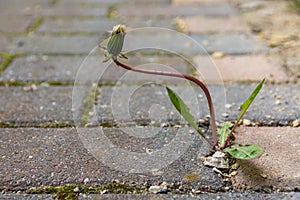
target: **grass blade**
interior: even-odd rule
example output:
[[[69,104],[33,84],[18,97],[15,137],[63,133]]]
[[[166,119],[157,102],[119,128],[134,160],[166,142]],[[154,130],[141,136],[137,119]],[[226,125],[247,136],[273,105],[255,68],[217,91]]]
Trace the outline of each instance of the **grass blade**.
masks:
[[[247,100],[240,106],[241,112],[237,119],[236,124],[238,124],[241,119],[253,101],[261,89],[265,81],[265,77],[256,87]]]
[[[190,125],[204,138],[206,139],[205,135],[203,133],[196,123],[195,124],[194,117],[190,114],[190,110],[179,96],[172,90],[168,87],[166,87],[168,94],[169,97],[171,101],[177,110]]]
[[[218,131],[219,137],[219,145],[222,146],[224,145],[229,135],[231,130],[230,129],[233,125],[233,124],[229,122],[226,122],[222,123],[221,127]]]

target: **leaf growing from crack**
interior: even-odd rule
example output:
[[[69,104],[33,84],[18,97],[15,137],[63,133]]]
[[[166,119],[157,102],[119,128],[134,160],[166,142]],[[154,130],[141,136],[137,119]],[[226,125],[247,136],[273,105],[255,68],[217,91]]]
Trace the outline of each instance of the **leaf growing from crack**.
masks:
[[[229,135],[231,130],[230,129],[233,125],[232,123],[228,122],[224,122],[221,124],[221,128],[218,130],[219,138],[219,145],[222,146],[224,145]]]
[[[247,100],[240,106],[241,112],[239,116],[238,117],[236,124],[238,124],[241,119],[253,101],[261,89],[265,81],[265,79],[263,79],[256,87]]]
[[[166,87],[168,94],[169,97],[171,101],[177,110],[188,123],[204,138],[206,139],[205,135],[203,133],[196,123],[195,124],[194,117],[190,114],[190,110],[180,97],[171,89],[168,87]]]
[[[237,145],[233,145],[224,149],[223,152],[227,152],[228,153],[232,156],[238,159],[251,159],[255,158],[259,156],[263,153],[263,151],[262,147],[256,144],[247,145],[235,144]]]

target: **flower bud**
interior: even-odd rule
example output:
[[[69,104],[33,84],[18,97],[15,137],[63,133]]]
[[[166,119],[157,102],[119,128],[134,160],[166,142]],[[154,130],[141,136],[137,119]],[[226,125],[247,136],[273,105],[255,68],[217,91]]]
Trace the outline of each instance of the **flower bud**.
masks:
[[[107,50],[109,54],[113,56],[113,58],[116,58],[121,53],[123,46],[125,35],[125,25],[122,25],[120,24],[115,26],[114,25],[112,33],[107,45]]]

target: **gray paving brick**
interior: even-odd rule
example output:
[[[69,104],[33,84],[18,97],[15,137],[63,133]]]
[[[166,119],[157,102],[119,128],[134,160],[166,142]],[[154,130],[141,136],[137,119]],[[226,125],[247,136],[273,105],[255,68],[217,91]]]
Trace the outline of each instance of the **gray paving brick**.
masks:
[[[67,54],[78,54],[83,53],[87,54],[94,48],[98,45],[100,40],[100,36],[53,36],[43,35],[45,36],[37,35],[31,35],[33,36],[23,37],[14,37],[10,44],[7,48],[10,52],[17,53],[49,53],[60,54],[58,53]]]
[[[101,122],[109,121],[110,122],[122,123],[126,122],[139,124],[162,123],[169,121],[178,121],[186,123],[181,117],[170,102],[164,87],[157,85],[150,85],[148,81],[143,84],[134,86],[108,86],[100,88],[100,95],[98,99],[98,105],[93,120],[97,120]],[[291,85],[270,86],[266,85],[253,103],[243,118],[258,121],[266,125],[285,125],[294,120],[300,118],[299,111],[300,104],[299,97],[300,90],[297,86]],[[237,86],[232,86],[209,86],[210,91],[214,102],[216,116],[218,121],[231,120],[235,120],[239,113],[238,107],[248,98],[255,86],[253,85],[241,85]],[[192,113],[196,119],[202,118],[209,113],[204,95],[199,88],[195,88],[188,86],[170,86],[177,92],[190,108]],[[225,104],[229,104],[229,108],[225,110]],[[201,94],[201,98],[195,98]]]
[[[33,17],[27,17],[9,16],[1,16],[0,19],[0,32],[24,32],[28,31],[28,29],[33,22],[34,21]],[[9,23],[6,22],[9,21]]]
[[[102,63],[103,57],[93,56],[87,57],[86,61],[84,56],[28,56],[26,57],[21,57],[14,59],[8,68],[1,73],[0,80],[5,81],[36,82],[48,82],[55,81],[71,83],[75,81],[78,72],[78,82],[89,82],[93,80],[100,83],[111,82],[119,82],[134,83],[143,82],[147,80],[151,81],[156,80],[161,80],[172,82],[181,82],[181,80],[175,78],[137,74],[133,72],[129,72],[113,64]],[[124,60],[122,61],[135,67],[141,67],[149,69],[154,69],[168,71],[178,71],[184,73],[189,73],[191,70],[187,62],[179,57],[166,55],[162,56],[142,56],[138,54],[132,53],[129,54],[130,60]]]
[[[33,55],[31,56],[15,58],[12,62],[7,69],[2,72],[0,80],[5,81],[10,81],[33,82],[46,82],[51,81],[70,82],[68,83],[74,82],[76,75],[77,70],[79,69],[80,65],[84,58],[83,56],[37,56]]]
[[[204,46],[207,51],[210,52],[221,51],[225,53],[232,54],[246,54],[259,53],[266,52],[268,49],[263,43],[257,40],[252,36],[240,34],[223,34],[217,35],[219,34],[215,35],[192,35],[191,37]]]
[[[49,185],[63,185],[69,183],[82,183],[88,177],[88,185],[96,185],[110,183],[115,180],[123,181],[127,183],[134,183],[141,186],[146,183],[152,185],[166,180],[170,184],[175,184],[182,181],[186,186],[201,187],[207,185],[217,188],[223,185],[222,180],[209,168],[203,166],[199,161],[198,156],[207,153],[208,147],[197,135],[192,135],[187,138],[180,137],[187,134],[189,129],[178,129],[142,127],[143,128],[134,128],[134,133],[147,133],[149,138],[135,137],[128,135],[124,129],[115,129],[111,128],[103,129],[105,135],[102,135],[112,143],[115,149],[123,149],[126,157],[132,155],[149,157],[149,162],[151,159],[144,148],[154,148],[155,152],[164,152],[164,146],[166,143],[171,145],[176,138],[182,138],[182,145],[190,144],[185,151],[175,151],[174,148],[170,155],[166,154],[155,161],[157,163],[148,163],[149,166],[157,165],[158,166],[166,165],[166,167],[155,169],[151,172],[139,173],[133,173],[122,171],[122,166],[131,165],[130,160],[121,159],[123,164],[112,167],[108,161],[96,154],[96,158],[91,155],[97,151],[97,149],[101,151],[101,147],[94,147],[98,144],[100,135],[99,129],[90,128],[86,129],[80,129],[78,133],[73,129],[41,129],[33,128],[11,129],[0,129],[1,145],[0,153],[1,155],[0,182],[1,188],[5,191],[10,190],[17,191],[21,189],[24,190],[34,186]],[[195,182],[191,181],[185,181],[184,176],[191,173],[199,174],[200,179]],[[182,156],[175,158],[172,163],[168,162],[169,156],[176,156],[177,154]],[[113,156],[113,149],[108,148],[106,152],[111,151]],[[146,162],[140,170],[147,166]],[[139,161],[135,161],[140,168]],[[152,158],[156,157],[156,153],[154,153]],[[184,130],[185,134],[180,133]]]
[[[204,35],[192,35],[190,38],[186,35],[177,32],[173,32],[169,30],[156,28],[146,28],[144,29],[135,30],[132,32],[128,32],[125,39],[124,49],[131,50],[131,49],[152,48],[161,49],[188,54],[206,54],[206,52],[211,53],[218,51],[221,51],[228,54],[248,54],[264,52],[269,49],[262,43],[256,40],[252,36],[248,36],[241,34],[226,34]]]
[[[59,1],[59,5],[62,4],[70,4],[70,2],[73,4],[97,4],[95,5],[100,4],[100,5],[107,4],[112,4],[110,5],[119,4],[134,4],[132,5],[140,4],[144,5],[145,4],[156,4],[157,6],[158,2],[160,4],[168,4],[171,2],[168,0],[150,0],[152,1],[144,0],[70,0],[61,0]]]
[[[152,18],[146,17],[148,18],[137,18],[131,19],[129,20],[125,18],[121,18],[120,21],[128,27],[132,28],[136,28],[153,27],[161,27],[165,28],[174,29],[175,21],[174,19],[164,19]]]
[[[117,21],[113,20],[109,20],[103,19],[102,20],[96,19],[68,19],[60,18],[52,19],[46,18],[48,19],[45,19],[42,25],[38,28],[37,32],[48,33],[53,33],[57,32],[64,33],[71,33],[86,32],[90,33],[94,32],[99,33],[103,33],[107,32],[112,29],[114,25],[118,24]]]
[[[33,0],[23,1],[17,0],[13,0],[11,1],[1,1],[0,12],[0,16],[9,16],[13,17],[18,16],[28,16],[41,14],[42,9],[46,9],[50,6],[52,1],[50,0]]]
[[[39,125],[42,123],[59,121],[73,123],[72,102],[72,86],[60,87],[46,87],[38,86],[36,90],[30,91],[25,91],[23,87],[0,87],[0,99],[1,105],[6,105],[0,109],[0,121],[5,122],[12,122],[16,125],[29,126],[34,126]],[[81,94],[84,95],[84,92]]]
[[[213,6],[203,6],[199,7],[193,6],[173,6],[163,5],[158,7],[155,5],[145,5],[137,6],[126,5],[122,6],[119,6],[117,10],[118,16],[133,17],[164,17],[187,16],[193,16],[197,15],[214,16],[224,16],[233,15],[237,14],[237,10],[233,7],[227,5]]]
[[[53,199],[53,195],[51,194],[40,194],[36,195],[28,194],[0,194],[0,198],[3,200],[12,200],[10,199],[17,200],[51,200]]]
[[[155,194],[147,194],[143,195],[135,194],[127,194],[123,195],[109,194],[99,195],[101,194],[84,195],[80,196],[80,199],[93,199],[100,198],[104,200],[114,199],[119,200],[128,200],[135,199],[146,200],[155,199],[157,198],[161,200],[191,200],[196,199],[203,200],[218,199],[222,200],[233,199],[241,199],[258,200],[262,200],[267,199],[272,200],[283,199],[287,200],[288,199],[295,200],[300,197],[300,194],[297,192],[285,193],[267,194],[251,193],[229,192],[226,192],[222,193],[205,193],[194,196],[186,195],[181,195],[177,194],[177,195]]]
[[[108,7],[103,5],[95,6],[94,4],[88,5],[90,4],[74,4],[70,3],[70,4],[61,5],[57,5],[53,7],[45,9],[42,11],[43,16],[54,17],[104,17],[106,16],[108,11]]]
[[[0,51],[5,52],[7,52],[9,50],[10,46],[10,39],[11,41],[10,37],[9,37],[5,35],[1,35],[0,33]]]

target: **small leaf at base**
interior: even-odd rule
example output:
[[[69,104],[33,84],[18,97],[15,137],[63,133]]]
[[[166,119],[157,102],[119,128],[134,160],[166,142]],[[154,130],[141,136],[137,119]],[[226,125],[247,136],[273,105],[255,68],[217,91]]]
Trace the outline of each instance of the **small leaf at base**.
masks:
[[[233,145],[224,149],[223,152],[227,152],[228,153],[232,156],[238,159],[251,159],[255,158],[259,156],[263,153],[263,151],[262,147],[256,144],[247,145],[235,144],[237,145]]]

